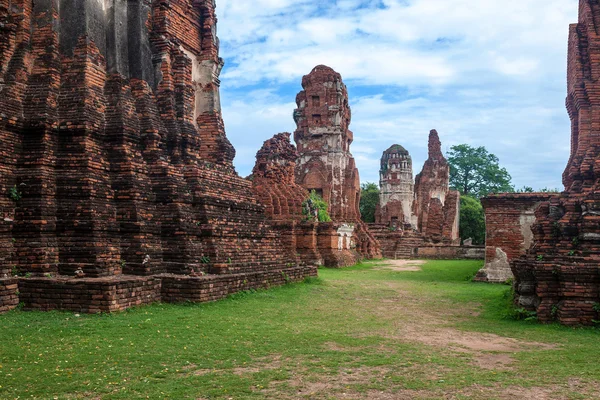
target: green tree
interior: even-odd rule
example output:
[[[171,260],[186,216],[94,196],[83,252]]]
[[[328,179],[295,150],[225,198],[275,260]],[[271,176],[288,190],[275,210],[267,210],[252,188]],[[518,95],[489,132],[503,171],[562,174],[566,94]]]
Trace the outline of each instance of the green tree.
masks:
[[[461,241],[472,237],[473,241],[473,244],[480,245],[485,243],[485,217],[483,208],[480,200],[463,194],[460,201],[460,233]]]
[[[517,189],[515,193],[535,193],[533,192],[542,193],[560,193],[560,190],[557,188],[547,188],[549,187],[542,188],[536,191],[531,187],[527,186],[523,186],[521,189]]]
[[[375,213],[377,205],[379,202],[379,197],[380,191],[378,185],[374,183],[370,182],[366,182],[361,185],[361,189],[360,210],[363,221],[367,223],[375,223]]]
[[[499,159],[495,155],[490,153],[483,147],[474,148],[466,144],[453,146],[448,153],[448,161],[450,165],[450,186],[459,191],[462,195],[466,195],[478,198],[485,196],[490,193],[513,192],[514,188],[511,184],[511,177],[507,170],[499,166]]]

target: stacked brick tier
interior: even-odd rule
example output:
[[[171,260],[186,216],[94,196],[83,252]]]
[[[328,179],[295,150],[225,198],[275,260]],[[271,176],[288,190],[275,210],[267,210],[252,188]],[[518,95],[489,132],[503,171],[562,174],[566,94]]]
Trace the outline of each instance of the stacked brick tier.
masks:
[[[449,165],[441,151],[441,143],[437,131],[431,130],[429,137],[429,156],[425,163],[421,172],[415,177],[415,200],[413,204],[413,212],[417,217],[417,229],[426,237],[434,242],[457,243],[459,238],[460,193],[449,189]]]
[[[232,274],[215,277],[204,276],[200,277],[194,277],[175,275],[168,275],[162,276],[161,299],[165,302],[182,302],[186,301],[199,302],[215,301],[226,297],[231,294],[244,290],[259,289],[267,289],[272,286],[277,286],[293,282],[299,282],[308,277],[317,277],[317,268],[313,266],[297,268],[287,268],[261,273]]]
[[[207,302],[222,299],[231,294],[244,290],[267,288],[292,282],[299,282],[310,276],[317,276],[317,268],[313,266],[285,268],[265,272],[255,272],[236,274],[196,276],[169,274],[165,274],[146,277],[134,276],[125,276],[106,278],[85,278],[81,279],[62,277],[57,279],[47,278],[20,278],[17,284],[21,293],[20,298],[24,310],[37,310],[46,311],[58,309],[84,313],[93,313],[121,311],[131,307],[160,301],[167,302]],[[0,280],[0,299],[12,301],[12,304],[0,303],[0,311],[4,305],[16,307],[19,300],[15,295],[3,297],[3,287]],[[16,291],[17,283],[16,278],[8,287],[11,292]]]
[[[296,182],[310,191],[315,190],[329,205],[329,214],[334,222],[353,224],[355,228],[354,239],[357,251],[365,258],[380,257],[379,245],[360,218],[360,180],[353,156],[350,152],[350,146],[353,141],[353,134],[349,129],[351,118],[351,112],[348,102],[348,92],[340,74],[327,66],[319,65],[301,80],[303,89],[297,96],[296,101],[298,107],[294,112],[294,119],[297,125],[294,138],[298,148],[299,156],[296,167]]]
[[[557,195],[545,193],[507,193],[491,195],[481,200],[485,213],[486,229],[485,266],[478,273],[475,280],[487,282],[502,283],[514,277],[510,267],[510,262],[526,254],[533,241],[533,235],[531,228],[535,221],[535,210],[541,203]]]
[[[282,250],[279,232],[274,229],[252,192],[252,184],[236,175],[232,162],[235,152],[225,135],[219,99],[219,75],[224,62],[219,58],[214,0],[106,1],[84,0],[0,1],[0,218],[0,278],[11,276],[16,271],[40,281],[24,281],[20,292],[26,303],[45,309],[64,307],[62,297],[43,298],[38,283],[50,291],[80,290],[71,303],[92,301],[82,293],[98,285],[130,293],[130,299],[111,299],[119,304],[138,304],[136,276],[149,277],[162,273],[183,274],[269,273],[296,263],[294,255]],[[112,304],[81,304],[73,307],[109,310]],[[76,276],[106,281],[89,283],[67,279]],[[112,294],[113,289],[97,289]]]
[[[579,23],[570,26],[567,87],[568,91],[566,105],[572,123],[571,138],[571,155],[563,176],[566,191],[539,206],[535,213],[537,222],[533,226],[534,242],[525,258],[512,262],[512,268],[516,278],[516,302],[525,308],[537,311],[538,318],[544,322],[555,320],[567,325],[590,324],[599,319],[598,311],[600,307],[600,197],[599,179],[600,175],[600,84],[600,7],[596,0],[579,0]]]

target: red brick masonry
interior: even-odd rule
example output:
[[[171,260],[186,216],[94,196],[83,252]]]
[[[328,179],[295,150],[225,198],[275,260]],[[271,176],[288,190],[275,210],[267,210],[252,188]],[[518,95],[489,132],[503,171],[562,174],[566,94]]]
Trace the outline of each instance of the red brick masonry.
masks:
[[[541,204],[535,212],[536,222],[533,226],[534,241],[526,256],[513,262],[511,266],[515,277],[516,301],[520,306],[536,311],[540,321],[546,322],[556,320],[566,325],[591,324],[600,319],[600,164],[600,92],[600,7],[597,0],[579,0],[579,23],[570,26],[567,84],[568,91],[566,106],[572,123],[571,138],[571,155],[563,176],[565,192]]]
[[[293,281],[314,273],[314,268],[300,266],[295,255],[282,242],[282,237],[252,193],[252,183],[238,176],[232,163],[235,153],[225,134],[219,97],[220,73],[224,63],[219,54],[214,0],[77,0],[0,0],[0,311],[16,305],[13,275],[21,276],[18,292],[27,309],[64,309],[93,312],[111,311],[162,299],[159,288],[168,281],[164,274],[179,275],[192,281],[205,274],[196,287],[210,292],[209,298],[219,298],[226,290],[214,287],[232,284],[232,290],[242,288],[232,276],[244,276],[250,287],[282,283],[282,270]],[[181,294],[179,298],[194,300],[203,296]]]
[[[533,241],[533,234],[531,228],[535,221],[535,211],[541,202],[547,201],[558,194],[540,193],[508,193],[491,195],[481,200],[485,211],[486,232],[485,265],[478,273],[475,280],[487,282],[502,283],[514,277],[510,267],[510,262],[526,254]]]

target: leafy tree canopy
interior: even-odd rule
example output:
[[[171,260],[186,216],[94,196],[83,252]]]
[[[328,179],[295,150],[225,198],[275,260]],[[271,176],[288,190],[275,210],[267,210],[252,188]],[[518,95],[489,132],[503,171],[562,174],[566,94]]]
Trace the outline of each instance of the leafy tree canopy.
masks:
[[[490,193],[513,192],[514,188],[511,184],[511,177],[507,170],[499,166],[499,160],[495,155],[490,153],[483,147],[474,148],[466,144],[453,146],[447,154],[450,167],[450,186],[459,191],[463,195],[472,196],[478,198],[485,196]]]
[[[473,244],[480,245],[485,243],[485,217],[483,208],[480,200],[472,197],[462,195],[460,202],[460,234],[461,240],[465,240],[469,238],[473,238]]]
[[[364,222],[369,223],[375,223],[375,213],[377,205],[379,202],[379,197],[380,191],[378,185],[374,183],[370,182],[365,182],[361,186],[360,213]]]
[[[532,188],[533,187],[528,186],[524,186],[521,188],[516,190],[515,192],[518,193],[560,193],[560,190],[557,188],[550,188],[546,187],[538,190],[537,191]]]

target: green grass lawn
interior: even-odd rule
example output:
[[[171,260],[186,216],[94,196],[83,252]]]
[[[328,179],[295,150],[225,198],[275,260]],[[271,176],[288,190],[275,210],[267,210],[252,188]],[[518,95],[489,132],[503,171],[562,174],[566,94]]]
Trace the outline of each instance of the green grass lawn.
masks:
[[[508,319],[509,286],[473,283],[469,280],[483,263],[476,261],[433,261],[423,265],[421,271],[400,272],[383,266],[384,262],[372,262],[341,270],[320,269],[320,278],[267,291],[240,294],[216,303],[193,305],[156,304],[113,315],[80,315],[59,312],[45,313],[15,311],[0,317],[0,399],[140,399],[298,399],[440,399],[512,399],[516,398],[579,399],[600,398],[600,330],[576,329]]]

